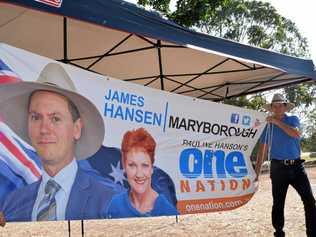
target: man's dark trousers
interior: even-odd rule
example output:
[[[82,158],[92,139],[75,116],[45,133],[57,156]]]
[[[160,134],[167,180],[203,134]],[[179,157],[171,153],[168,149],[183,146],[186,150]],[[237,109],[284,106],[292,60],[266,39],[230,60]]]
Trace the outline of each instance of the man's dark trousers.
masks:
[[[270,175],[272,182],[272,194],[273,198],[272,217],[272,224],[276,231],[274,234],[279,237],[285,236],[283,231],[284,223],[284,208],[286,195],[289,185],[292,185],[294,189],[298,192],[303,202],[305,211],[306,231],[308,237],[316,237],[316,212],[315,199],[312,192],[311,186],[304,168],[303,164],[300,162],[296,162],[296,164],[290,165],[283,164],[282,162],[275,160],[271,160],[271,166]]]

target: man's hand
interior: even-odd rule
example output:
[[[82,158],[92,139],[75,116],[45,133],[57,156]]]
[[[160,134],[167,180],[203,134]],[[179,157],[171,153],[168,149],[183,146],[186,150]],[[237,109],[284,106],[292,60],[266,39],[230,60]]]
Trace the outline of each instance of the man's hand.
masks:
[[[268,116],[266,119],[267,122],[270,123],[277,125],[279,124],[280,120],[276,118],[273,116]]]
[[[1,211],[0,214],[0,226],[4,227],[6,223],[6,221],[3,213]]]
[[[266,119],[267,122],[275,125],[282,129],[286,134],[292,137],[296,138],[300,138],[300,134],[301,136],[299,129],[297,128],[292,127],[284,123],[279,119],[273,116],[268,116]]]

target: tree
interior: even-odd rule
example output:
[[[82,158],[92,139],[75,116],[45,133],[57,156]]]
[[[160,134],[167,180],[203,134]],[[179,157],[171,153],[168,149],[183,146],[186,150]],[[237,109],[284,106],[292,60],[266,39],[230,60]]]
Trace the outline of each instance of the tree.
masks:
[[[169,15],[170,11],[169,7],[170,3],[170,0],[138,0],[138,4],[141,5],[146,6],[150,6],[154,9],[162,13],[171,19]]]
[[[305,118],[306,118],[303,129],[302,130],[304,131],[303,136],[302,143],[301,141],[303,151],[316,151],[316,108],[314,108],[314,109],[307,112],[306,111],[302,112],[306,114]]]
[[[176,10],[171,12],[169,6],[171,0],[139,0],[138,3],[144,6],[149,6],[161,12],[170,19],[183,26],[198,30],[205,33],[267,49],[294,56],[305,57],[309,56],[307,40],[300,33],[296,26],[292,21],[281,16],[271,4],[258,1],[232,0],[176,0]],[[301,84],[294,87],[285,88],[284,92],[289,100],[297,105],[301,105],[310,106],[314,100],[313,96],[316,90],[314,86]],[[249,108],[257,108],[264,102],[263,99],[252,99],[248,101],[247,97],[240,97],[224,101],[227,103],[241,106]]]
[[[257,94],[257,95],[250,97],[250,98],[246,96],[241,96],[237,98],[225,100],[223,103],[237,106],[255,110],[259,111],[262,110],[262,106],[267,103],[267,102],[263,95],[261,94]]]
[[[305,107],[305,109],[308,108],[315,103],[315,94],[316,92],[314,82],[310,82],[310,83],[301,84],[298,86],[292,86],[284,88],[284,92],[288,100],[294,103],[296,107],[301,106]]]
[[[270,3],[258,1],[232,0],[176,0],[176,10],[171,12],[169,7],[171,0],[139,0],[138,3],[144,6],[149,6],[159,11],[170,19],[181,25],[212,35],[271,50],[293,56],[302,57],[310,57],[306,38],[302,36],[294,23],[290,20],[280,15]],[[310,106],[315,103],[315,97],[316,89],[314,84],[309,83],[307,84],[301,84],[284,88],[283,92],[289,101],[293,102],[296,106],[304,109],[307,118],[305,122],[304,135],[302,146],[303,150],[315,150],[316,144],[316,109],[309,111]],[[225,100],[224,103],[259,110],[266,102],[263,94],[258,94],[250,98],[246,96]]]
[[[171,12],[169,6],[171,0],[139,0],[138,4],[145,6],[150,6],[156,10],[160,11],[170,19],[183,26],[190,27],[205,33],[224,38],[276,51],[290,55],[304,57],[309,56],[307,40],[301,34],[293,22],[277,13],[276,9],[269,2],[237,0],[176,0],[176,10]]]

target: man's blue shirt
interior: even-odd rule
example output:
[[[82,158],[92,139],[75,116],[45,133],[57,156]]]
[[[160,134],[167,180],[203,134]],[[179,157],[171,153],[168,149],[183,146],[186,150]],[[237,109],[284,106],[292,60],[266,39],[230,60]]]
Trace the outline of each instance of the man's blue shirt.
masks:
[[[285,133],[281,128],[276,125],[272,124],[271,125],[267,124],[260,138],[260,143],[265,144],[269,144],[269,139],[272,131],[271,158],[272,159],[282,160],[289,159],[298,159],[300,156],[300,139],[292,137]],[[294,116],[289,116],[285,114],[281,121],[287,125],[294,128],[300,128],[300,123],[298,117]]]

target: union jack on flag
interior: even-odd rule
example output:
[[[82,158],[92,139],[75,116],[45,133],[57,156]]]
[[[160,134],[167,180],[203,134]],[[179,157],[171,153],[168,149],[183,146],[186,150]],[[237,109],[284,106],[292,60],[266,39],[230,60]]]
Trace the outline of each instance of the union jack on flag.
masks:
[[[4,162],[9,169],[15,174],[23,179],[26,184],[32,183],[40,179],[41,175],[41,172],[39,160],[33,147],[28,144],[24,141],[12,130],[4,122],[0,121],[0,162]],[[6,177],[8,175],[2,174]]]
[[[13,83],[21,81],[21,79],[13,70],[12,71],[8,65],[7,65],[0,59],[0,84],[9,83]]]
[[[43,3],[47,5],[59,8],[61,5],[62,4],[62,0],[34,0],[37,2]]]

